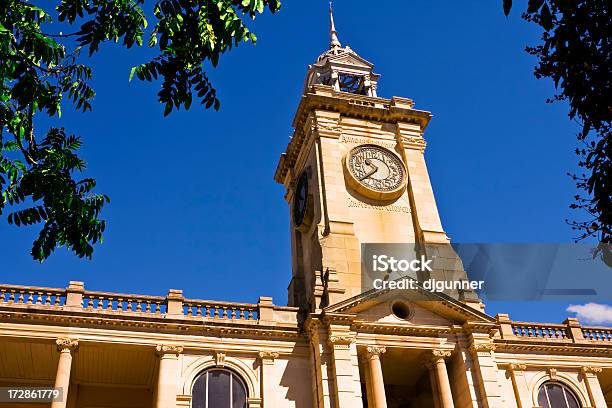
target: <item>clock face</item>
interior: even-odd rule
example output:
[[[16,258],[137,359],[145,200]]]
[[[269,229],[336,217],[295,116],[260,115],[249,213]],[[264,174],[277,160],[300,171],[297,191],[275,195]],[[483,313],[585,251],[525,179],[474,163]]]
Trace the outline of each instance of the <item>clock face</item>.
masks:
[[[406,181],[406,172],[401,160],[397,155],[382,147],[375,145],[363,145],[357,147],[350,151],[345,160],[345,164],[353,182],[359,191],[376,198],[389,199],[401,194]],[[370,192],[375,194],[368,194]]]
[[[293,208],[294,223],[297,228],[303,224],[307,207],[308,191],[308,180],[307,173],[303,172],[298,181],[295,193]]]

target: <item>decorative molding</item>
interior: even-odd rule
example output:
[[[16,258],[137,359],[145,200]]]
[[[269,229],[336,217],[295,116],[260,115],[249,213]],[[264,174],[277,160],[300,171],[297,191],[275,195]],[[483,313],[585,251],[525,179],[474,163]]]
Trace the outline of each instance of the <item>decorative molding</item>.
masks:
[[[522,340],[504,341],[495,341],[496,349],[511,352],[533,352],[548,353],[558,355],[567,355],[568,353],[574,355],[585,355],[612,356],[612,348],[608,345],[604,344],[600,345],[580,343],[560,344],[554,344],[541,342],[535,343],[535,339],[529,337],[529,341]]]
[[[547,372],[551,380],[557,380],[557,369],[555,368],[549,368],[548,367]]]
[[[407,147],[415,148],[424,153],[427,143],[423,137],[402,136],[402,141],[406,148]]]
[[[215,351],[215,362],[217,366],[222,367],[225,365],[225,360],[226,354],[222,352],[218,351]]]
[[[302,337],[297,323],[279,324],[273,327],[258,325],[258,320],[224,319],[212,319],[206,320],[201,318],[182,316],[170,318],[161,314],[157,315],[153,314],[121,313],[85,309],[76,311],[67,309],[54,311],[51,315],[48,310],[38,310],[36,305],[26,308],[2,304],[0,312],[0,322],[7,321],[17,321],[28,324],[37,323],[64,325],[71,327],[95,326],[100,329],[104,328],[115,330],[141,331],[147,329],[155,333],[192,334],[199,335],[204,334],[217,337],[235,335],[268,340],[272,338],[295,339]]]
[[[63,338],[60,338],[56,339],[57,350],[60,352],[70,352],[75,351],[78,349],[79,343],[78,339]]]
[[[173,355],[177,356],[183,353],[184,349],[182,346],[176,345],[158,345],[157,344],[156,349],[157,354],[161,357],[167,355]]]
[[[321,326],[321,322],[319,320],[315,320],[309,319],[306,323],[304,327],[304,333],[306,334],[307,338],[311,340],[311,341],[318,336],[318,333]]]

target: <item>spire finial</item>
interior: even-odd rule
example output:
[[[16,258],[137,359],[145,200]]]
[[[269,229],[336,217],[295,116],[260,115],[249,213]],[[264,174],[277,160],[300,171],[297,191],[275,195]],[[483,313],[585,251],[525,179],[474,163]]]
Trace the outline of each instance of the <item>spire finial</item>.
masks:
[[[337,47],[341,47],[341,44],[339,40],[335,26],[333,14],[333,9],[332,0],[330,0],[330,49]]]

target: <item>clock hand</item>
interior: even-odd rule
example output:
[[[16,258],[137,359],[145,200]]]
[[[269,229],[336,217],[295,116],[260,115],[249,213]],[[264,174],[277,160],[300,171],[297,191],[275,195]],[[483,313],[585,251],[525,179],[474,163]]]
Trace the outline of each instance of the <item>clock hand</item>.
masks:
[[[370,166],[374,168],[371,170],[359,179],[359,181],[361,181],[369,177],[378,171],[378,167],[373,164],[369,159],[366,159],[365,163]]]

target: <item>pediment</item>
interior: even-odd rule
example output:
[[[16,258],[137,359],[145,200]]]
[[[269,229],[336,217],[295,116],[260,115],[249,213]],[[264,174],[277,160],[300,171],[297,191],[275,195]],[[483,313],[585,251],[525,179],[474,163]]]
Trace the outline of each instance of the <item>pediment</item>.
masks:
[[[327,57],[330,63],[350,65],[355,66],[362,67],[368,69],[373,68],[373,64],[364,59],[357,55],[352,53],[343,53],[343,54]]]
[[[357,319],[365,322],[395,325],[399,324],[412,325],[437,326],[462,325],[466,323],[492,323],[496,320],[478,308],[465,303],[444,294],[425,291],[387,290],[373,290],[325,308],[325,312],[330,313],[354,314]],[[406,305],[409,314],[408,318],[399,318],[393,310],[393,304]]]
[[[455,317],[445,316],[434,312],[426,307],[426,305],[421,305],[415,302],[389,299],[391,300],[374,303],[369,307],[364,309],[357,313],[356,319],[363,322],[382,324],[403,324],[414,325],[437,326],[462,325],[465,322]],[[396,302],[402,302],[402,306],[406,305],[408,313],[407,318],[399,318],[393,311],[393,307]]]

